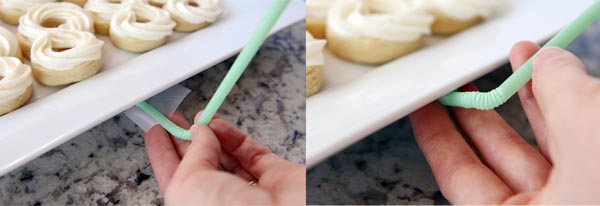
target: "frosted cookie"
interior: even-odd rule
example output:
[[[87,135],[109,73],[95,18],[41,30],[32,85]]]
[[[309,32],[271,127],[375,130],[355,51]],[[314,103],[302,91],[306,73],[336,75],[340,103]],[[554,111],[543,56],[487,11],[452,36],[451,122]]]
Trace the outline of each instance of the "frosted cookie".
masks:
[[[71,3],[61,2],[63,3],[48,3],[32,9],[23,15],[19,20],[18,33],[19,44],[24,56],[29,59],[31,43],[39,36],[45,33],[52,28],[58,28],[70,30],[85,31],[94,33],[93,21],[89,15],[80,7]]]
[[[23,15],[27,11],[32,8],[36,7],[42,4],[51,2],[55,2],[55,0],[0,0],[0,18],[4,21],[12,25],[17,25],[19,22],[19,17]]]
[[[433,16],[420,9],[416,8],[406,1],[376,0],[346,0],[335,2],[330,9],[327,20],[327,30],[326,34],[328,46],[334,54],[345,59],[361,63],[370,64],[381,64],[397,58],[416,50],[422,46],[423,40],[423,36],[430,34],[430,27],[434,20]]]
[[[494,14],[495,10],[499,3],[499,1],[493,0],[415,0],[414,3],[434,15],[436,19],[432,26],[432,30],[433,34],[442,35],[449,35],[453,34],[480,23]]]
[[[83,31],[60,29],[52,29],[38,37],[33,43],[31,47],[31,60],[34,76],[42,84],[51,86],[67,84],[80,81],[96,74],[101,68],[103,63],[101,50],[104,42],[96,38],[92,33]]]
[[[0,27],[0,57],[15,57],[21,60],[22,60],[22,56],[18,43],[17,39],[11,32],[6,29],[2,27]]]
[[[314,39],[312,35],[308,32],[306,32],[306,97],[310,96],[316,93],[320,90],[324,83],[324,74],[322,66],[323,66],[324,62],[323,50],[326,44],[325,40]]]
[[[324,39],[326,30],[326,18],[329,10],[331,6],[336,0],[306,0],[306,28],[315,38]]]
[[[162,8],[169,12],[171,17],[177,24],[175,28],[176,31],[189,32],[198,30],[207,26],[215,22],[219,16],[222,12],[222,10],[218,0],[167,0],[167,1]]]
[[[166,11],[156,7],[140,3],[128,3],[113,15],[110,26],[110,37],[113,43],[118,47],[125,50],[133,52],[144,52],[160,46],[164,44],[172,33],[176,24],[170,17],[169,13]]]
[[[32,97],[32,89],[33,77],[31,73],[31,69],[28,65],[22,64],[19,59],[12,57],[0,57],[0,115],[2,115],[15,110],[25,104]]]
[[[110,28],[110,21],[115,12],[119,10],[121,6],[121,4],[126,3],[137,2],[147,4],[147,0],[89,0],[85,5],[83,9],[89,12],[93,19],[96,33],[103,35],[108,35]]]

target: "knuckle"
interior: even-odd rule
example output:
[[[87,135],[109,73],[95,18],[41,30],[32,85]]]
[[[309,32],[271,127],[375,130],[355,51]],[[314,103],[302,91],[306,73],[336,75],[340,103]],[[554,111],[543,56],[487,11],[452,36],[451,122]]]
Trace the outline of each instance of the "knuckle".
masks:
[[[256,165],[266,156],[271,153],[268,149],[259,145],[256,146],[249,149],[248,149],[247,153],[249,157],[251,166],[252,165]]]

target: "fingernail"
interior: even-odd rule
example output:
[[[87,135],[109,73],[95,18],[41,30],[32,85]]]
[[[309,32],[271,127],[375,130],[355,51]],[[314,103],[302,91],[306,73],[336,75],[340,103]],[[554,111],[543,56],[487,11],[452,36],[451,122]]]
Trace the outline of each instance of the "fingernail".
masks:
[[[565,55],[566,53],[563,49],[556,47],[551,47],[543,50],[537,55],[534,61],[534,67],[542,66],[546,63],[557,57],[559,57]]]
[[[190,131],[193,135],[194,134],[199,132],[197,131],[201,129],[197,126],[199,125],[192,125],[192,127],[190,127]]]
[[[190,129],[191,138],[192,138],[198,134],[200,129],[199,126],[200,125],[192,125],[192,127]]]

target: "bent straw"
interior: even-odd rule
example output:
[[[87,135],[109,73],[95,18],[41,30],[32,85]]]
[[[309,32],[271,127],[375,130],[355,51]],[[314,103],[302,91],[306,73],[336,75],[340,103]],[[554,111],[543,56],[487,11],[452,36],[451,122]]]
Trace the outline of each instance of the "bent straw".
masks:
[[[493,109],[503,104],[532,78],[532,65],[537,53],[529,59],[521,67],[496,89],[488,92],[452,92],[439,99],[439,102],[447,106],[461,107],[468,108],[473,108],[481,110],[486,110]],[[561,31],[537,52],[544,50],[542,48],[553,47],[565,48],[570,44],[588,27],[597,19],[600,17],[600,0],[598,0],[571,23]]]
[[[237,57],[229,71],[211,99],[201,116],[195,124],[199,124],[208,125],[215,114],[237,81],[243,73],[252,59],[253,59],[260,47],[266,39],[269,33],[289,3],[289,0],[274,0],[267,12],[250,38],[245,46]],[[147,113],[153,118],[158,121],[161,126],[171,134],[176,137],[185,140],[190,140],[190,131],[182,128],[176,125],[156,109],[146,102],[140,102],[137,106]]]

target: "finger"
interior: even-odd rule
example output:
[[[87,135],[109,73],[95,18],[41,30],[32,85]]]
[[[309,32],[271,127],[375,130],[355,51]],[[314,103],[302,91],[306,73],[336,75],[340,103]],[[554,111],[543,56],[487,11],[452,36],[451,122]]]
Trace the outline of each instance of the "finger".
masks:
[[[195,125],[190,128],[191,136],[191,142],[185,155],[181,162],[181,168],[185,171],[192,173],[198,172],[217,171],[219,167],[220,156],[221,152],[221,146],[217,138],[213,132],[207,127],[203,125]]]
[[[166,194],[164,193],[180,162],[179,157],[167,133],[160,125],[156,125],[146,132],[144,136],[145,145],[148,157],[152,167],[158,183],[161,194]]]
[[[183,158],[186,152],[189,145],[190,145],[190,141],[183,140],[175,137],[171,135],[171,140],[176,149],[177,153],[181,160]],[[171,118],[174,123],[180,127],[185,129],[189,129],[190,127],[189,123],[187,121],[182,113],[178,111],[176,111],[172,116]]]
[[[597,122],[591,118],[599,116],[592,113],[600,103],[600,84],[598,80],[588,75],[584,65],[578,58],[569,52],[559,48],[547,48],[539,53],[534,61],[533,74],[533,91],[548,126],[550,137],[548,145],[553,153],[566,148],[572,152],[560,154],[562,155],[575,154],[574,158],[579,158],[582,151],[589,149],[596,144],[590,144],[589,138],[582,138],[593,136],[597,133],[593,127],[587,127],[583,125],[573,124],[575,122]]]
[[[221,159],[220,163],[224,170],[225,170],[237,175],[242,178],[249,181],[256,179],[256,178],[247,171],[244,168],[235,157],[233,157],[230,153],[226,151],[222,151],[221,155]],[[194,118],[196,122],[200,117],[202,115],[203,111],[199,111]],[[212,119],[213,120],[217,119],[219,118],[218,114],[215,114]]]
[[[216,119],[211,122],[209,126],[215,133],[223,148],[239,161],[240,164],[253,176],[261,179],[263,174],[269,169],[282,164],[289,164],[284,160],[271,152],[271,151],[254,140],[248,135],[221,119]]]
[[[273,167],[264,173],[263,178],[258,181],[258,186],[270,192],[276,199],[279,204],[284,205],[306,205],[306,167],[301,164],[296,164],[290,163],[288,164],[279,164]]]
[[[536,200],[535,198],[540,195],[539,194],[538,192],[526,192],[528,193],[523,193],[515,194],[517,195],[511,197],[503,203],[501,204],[504,205],[535,205]]]
[[[236,175],[247,181],[251,181],[257,179],[253,176],[247,171],[244,168],[235,157],[233,157],[230,153],[226,151],[222,151],[221,156],[220,164],[224,170]]]
[[[584,64],[575,56],[569,52],[558,48],[547,48],[540,52],[537,56],[534,62],[533,77],[533,92],[537,99],[544,116],[550,121],[554,120],[556,116],[562,117],[561,121],[574,114],[573,109],[578,108],[583,103],[598,95],[598,81],[592,78],[587,74]]]
[[[547,144],[548,130],[537,101],[533,94],[531,80],[527,84],[518,91],[520,101],[535,136],[536,142],[543,156],[551,163],[551,159],[548,152],[548,142]],[[515,71],[540,49],[535,43],[524,41],[518,43],[511,49],[510,60],[513,70]]]
[[[194,118],[194,122],[197,122],[199,118],[200,118],[204,111],[202,110],[196,114]],[[219,119],[220,118],[218,114],[215,114],[212,119],[212,120],[217,119]]]
[[[484,111],[480,110],[460,108],[452,108],[451,110],[458,125],[470,140],[480,154],[484,162],[516,193],[536,191],[543,187],[550,171],[551,167],[545,158],[531,146],[518,134],[493,110],[488,110]],[[475,91],[477,90],[473,84],[469,84],[461,89],[463,91]]]
[[[410,115],[410,120],[416,140],[430,166],[444,196],[453,204],[489,204],[500,203],[514,193],[488,168],[480,161],[455,128],[442,106],[438,103],[432,103],[420,109]]]
[[[274,199],[270,194],[258,187],[251,186],[245,181],[238,177],[228,173],[217,171],[209,171],[201,173],[195,173],[184,175],[178,171],[173,181],[173,187],[170,187],[165,196],[166,205],[274,205]]]
[[[179,167],[173,181],[180,185],[169,186],[168,197],[180,197],[175,199],[169,198],[168,202],[172,202],[172,205],[191,205],[198,204],[198,198],[205,204],[210,205],[251,204],[270,204],[272,198],[265,191],[255,187],[249,186],[246,181],[236,176],[218,170],[221,151],[221,146],[215,134],[207,127],[203,125],[195,125],[191,127],[191,143],[186,154]],[[171,188],[185,188],[188,190],[174,189],[178,194],[173,194]]]

